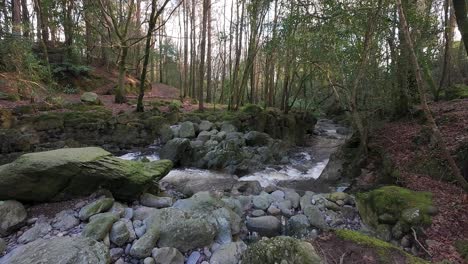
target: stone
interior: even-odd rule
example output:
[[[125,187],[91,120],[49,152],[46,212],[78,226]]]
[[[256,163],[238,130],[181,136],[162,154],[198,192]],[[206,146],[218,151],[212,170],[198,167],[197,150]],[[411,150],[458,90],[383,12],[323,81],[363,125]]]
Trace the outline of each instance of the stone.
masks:
[[[53,200],[66,200],[70,198],[79,197],[91,194],[100,188],[107,189],[119,200],[130,200],[138,197],[145,191],[152,186],[154,182],[166,175],[172,167],[172,163],[166,160],[150,162],[130,161],[119,159],[103,149],[96,147],[88,147],[86,148],[67,148],[43,152],[36,152],[23,155],[11,163],[0,166],[0,200],[16,199],[21,201],[40,202],[45,202]]]
[[[113,225],[118,219],[114,214],[110,213],[104,213],[95,215],[90,218],[90,222],[85,226],[81,235],[85,237],[91,238],[100,241],[104,239],[107,236]]]
[[[241,182],[237,182],[232,188],[232,193],[240,193],[244,195],[258,195],[262,192],[262,188],[259,182],[257,181],[239,181]]]
[[[125,214],[125,209],[126,207],[122,204],[118,202],[114,202],[114,203],[109,211],[110,212],[117,216],[119,218],[123,217]]]
[[[97,94],[92,92],[86,92],[82,94],[80,98],[81,102],[91,105],[100,105],[101,103],[101,102]]]
[[[278,208],[281,212],[281,214],[285,216],[290,217],[293,215],[292,204],[293,203],[289,200],[285,200],[283,201],[278,203]]]
[[[103,244],[91,239],[83,237],[57,237],[49,240],[39,239],[33,242],[17,248],[0,259],[0,264],[20,264],[43,263],[53,263],[94,264],[107,264],[110,262],[109,251],[107,247]]]
[[[110,239],[111,242],[118,246],[122,246],[128,241],[130,237],[130,233],[128,229],[127,224],[123,221],[118,221],[113,224],[109,235]]]
[[[133,208],[125,208],[124,211],[123,219],[124,218],[129,220],[133,218],[134,212]]]
[[[141,206],[133,210],[133,219],[142,221],[146,219],[153,214],[156,210],[155,208]]]
[[[6,250],[6,246],[7,246],[5,241],[0,237],[0,255],[2,255],[2,253]]]
[[[25,223],[27,217],[27,213],[24,207],[20,202],[12,200],[6,201],[0,201],[0,236],[6,236],[14,231],[23,224]]]
[[[200,259],[201,255],[198,251],[195,251],[191,253],[188,258],[186,264],[197,264],[199,259]]]
[[[237,132],[238,131],[236,127],[233,124],[225,122],[221,125],[221,132],[229,133],[233,132]]]
[[[267,145],[273,141],[273,140],[268,134],[256,131],[251,131],[244,135],[244,136],[247,145],[250,146],[263,146]]]
[[[401,221],[398,221],[392,228],[392,234],[393,238],[398,239],[402,238],[406,232],[407,233],[410,229],[409,226],[405,223]]]
[[[276,206],[274,205],[270,205],[267,211],[268,213],[269,214],[275,216],[279,215],[281,214],[281,210]]]
[[[269,239],[265,239],[257,242],[252,245],[243,253],[242,264],[280,263],[282,264],[291,263],[323,264],[324,263],[317,253],[314,247],[310,243],[288,237],[277,237]]]
[[[260,195],[254,196],[252,200],[254,208],[258,209],[265,210],[270,206],[273,201],[273,199],[270,194],[266,193],[267,192],[262,192]]]
[[[110,258],[111,262],[116,262],[119,258],[123,256],[124,252],[124,249],[120,248],[114,248],[110,249]]]
[[[164,208],[172,206],[173,203],[172,198],[168,197],[159,197],[148,193],[144,193],[140,198],[140,203],[145,206],[149,207],[158,208]]]
[[[238,264],[243,254],[247,249],[247,245],[242,241],[238,241],[240,242],[233,242],[228,244],[222,245],[215,251],[210,259],[210,264]]]
[[[110,198],[101,198],[87,205],[82,208],[81,209],[79,213],[79,217],[82,221],[86,221],[92,216],[106,211],[110,209],[114,203],[114,199]]]
[[[133,228],[134,228],[136,237],[140,238],[141,237],[146,233],[146,224],[142,221],[138,220],[134,220],[132,224]]]
[[[422,220],[422,214],[419,208],[410,208],[402,211],[401,216],[403,221],[404,221],[410,225],[414,226],[419,224]]]
[[[181,123],[179,130],[179,137],[182,138],[194,138],[196,133],[194,124],[192,122],[188,121]]]
[[[191,143],[189,139],[183,138],[175,138],[171,140],[170,140],[165,144],[161,150],[160,155],[161,158],[170,160],[176,164],[179,164],[181,160],[187,156],[191,149]]]
[[[275,201],[283,201],[285,198],[285,194],[284,192],[280,190],[277,190],[275,191],[270,194]]]
[[[389,225],[381,224],[377,226],[376,231],[378,237],[383,240],[387,242],[391,241],[392,237],[391,227]]]
[[[261,210],[254,210],[253,212],[252,210],[251,216],[256,217],[264,216],[265,215],[265,211]]]
[[[226,207],[230,209],[240,216],[244,215],[243,214],[243,207],[240,201],[237,199],[230,197],[228,198],[222,198],[221,200],[225,203]]]
[[[322,214],[318,208],[314,206],[306,206],[304,210],[304,215],[306,215],[311,225],[317,228],[324,230],[329,230],[329,227],[325,221],[323,216],[322,215]]]
[[[312,198],[315,194],[313,192],[307,191],[300,199],[300,206],[302,209],[303,210],[308,206],[312,205]]]
[[[203,131],[198,134],[197,139],[198,140],[204,143],[211,139],[212,134],[210,132],[206,131]]]
[[[148,257],[144,259],[143,264],[156,264],[155,260],[151,257]]]
[[[272,216],[260,216],[262,217],[249,218],[247,219],[246,224],[249,231],[253,232],[257,232],[259,235],[264,236],[271,237],[279,235],[281,232],[281,223],[276,217]]]
[[[29,243],[43,237],[49,233],[52,229],[51,225],[46,222],[42,222],[44,223],[37,223],[30,229],[29,229],[22,234],[18,239],[18,243],[25,244]]]
[[[184,264],[185,259],[183,255],[175,248],[164,247],[162,248],[157,248],[153,249],[152,253],[152,257],[156,260],[156,264]]]
[[[52,227],[61,231],[66,231],[71,229],[79,225],[80,223],[79,219],[78,218],[74,216],[74,211],[72,210],[65,210],[60,212],[59,212],[55,217],[52,222]]]
[[[296,215],[291,217],[288,221],[287,228],[287,234],[291,236],[293,236],[297,238],[301,238],[306,237],[309,233],[310,223],[308,219],[305,215]]]
[[[203,120],[199,125],[199,130],[202,131],[210,131],[213,127],[214,124],[213,123],[209,121]]]
[[[296,191],[292,190],[285,190],[285,199],[291,201],[293,209],[294,208],[298,208],[299,206],[300,198],[301,198],[299,194]]]
[[[156,228],[149,228],[145,234],[134,242],[130,250],[130,255],[137,258],[142,258],[149,257],[151,254],[154,247],[155,247],[158,240],[160,231]]]

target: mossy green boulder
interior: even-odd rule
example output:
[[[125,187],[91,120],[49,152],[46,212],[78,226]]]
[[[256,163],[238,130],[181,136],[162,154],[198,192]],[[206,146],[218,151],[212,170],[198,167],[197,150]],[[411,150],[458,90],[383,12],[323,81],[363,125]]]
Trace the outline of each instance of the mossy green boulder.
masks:
[[[384,220],[390,217],[407,224],[410,226],[423,226],[431,223],[431,215],[436,211],[432,204],[432,194],[427,192],[417,192],[397,186],[387,186],[365,193],[360,193],[356,196],[357,204],[360,214],[364,222],[375,229],[380,224],[384,224],[389,221]]]
[[[293,264],[299,263],[316,264],[320,264],[324,263],[310,243],[289,237],[276,237],[269,239],[264,239],[250,246],[244,254],[242,260],[242,264],[259,264],[270,263]]]
[[[5,165],[0,166],[0,200],[15,199],[13,200],[42,202],[54,200],[63,200],[90,194],[100,188],[109,189],[117,199],[126,200],[135,199],[149,188],[157,185],[157,181],[168,173],[172,167],[172,162],[167,160],[143,163],[136,161],[128,161],[117,158],[110,153],[98,147],[90,147],[86,148],[68,148],[44,152],[31,153],[23,155],[13,162]]]

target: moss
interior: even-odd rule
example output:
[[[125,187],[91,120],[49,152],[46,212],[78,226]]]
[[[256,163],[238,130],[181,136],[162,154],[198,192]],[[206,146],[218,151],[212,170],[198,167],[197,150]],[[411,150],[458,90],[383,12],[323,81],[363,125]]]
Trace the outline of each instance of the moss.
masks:
[[[389,263],[390,259],[389,257],[391,254],[396,252],[402,255],[406,258],[406,263],[413,264],[424,264],[429,262],[422,259],[416,257],[405,252],[399,248],[391,244],[381,240],[363,234],[355,231],[347,230],[334,230],[335,234],[340,238],[344,240],[354,242],[360,245],[366,246],[372,248],[376,250],[380,258],[380,263]]]
[[[427,192],[415,192],[401,187],[393,186],[386,186],[367,193],[361,193],[357,194],[357,202],[359,211],[365,223],[375,227],[378,225],[378,216],[382,214],[389,214],[394,216],[399,219],[401,219],[402,213],[405,209],[417,208],[421,213],[421,224],[426,225],[431,224],[431,219],[429,212],[433,209],[432,202],[432,194]]]
[[[32,122],[34,124],[34,128],[39,131],[45,130],[58,129],[62,129],[64,125],[63,115],[60,113],[44,113],[34,118]]]
[[[464,258],[465,261],[468,261],[468,240],[460,240],[455,242],[455,246],[460,255]]]
[[[242,108],[242,112],[250,114],[258,114],[262,112],[263,112],[263,110],[260,106],[253,104],[248,104]]]

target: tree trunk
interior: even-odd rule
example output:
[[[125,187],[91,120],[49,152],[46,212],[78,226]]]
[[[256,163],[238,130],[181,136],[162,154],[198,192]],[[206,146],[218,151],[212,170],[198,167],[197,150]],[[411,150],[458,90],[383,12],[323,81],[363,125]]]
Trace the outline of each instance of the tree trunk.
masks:
[[[458,27],[462,36],[463,42],[464,43],[466,52],[468,53],[468,5],[466,0],[453,0],[453,5],[455,12]]]
[[[445,25],[444,36],[445,40],[444,55],[444,61],[439,86],[434,96],[434,100],[437,101],[440,99],[440,93],[450,85],[450,74],[449,67],[451,63],[451,53],[452,43],[454,28],[454,24],[455,20],[453,15],[451,11],[451,0],[445,0],[445,10],[444,15]]]
[[[212,51],[211,30],[211,4],[206,8],[208,8],[207,21],[207,78],[207,82],[206,93],[207,91],[206,97],[206,101],[207,103],[211,103],[212,99],[212,93],[211,89],[212,79],[211,81],[212,75],[212,60],[211,56]]]
[[[30,37],[31,27],[31,22],[29,14],[29,12],[27,4],[27,0],[21,0],[22,12],[23,27],[24,31],[23,30],[23,35],[25,38],[29,38]]]
[[[422,75],[421,69],[414,49],[414,45],[410,34],[408,25],[401,1],[402,0],[396,0],[398,8],[400,19],[403,25],[403,32],[405,35],[405,39],[409,48],[410,53],[410,57],[416,76],[417,85],[421,103],[424,112],[429,125],[431,128],[433,134],[436,139],[444,157],[447,161],[452,173],[457,179],[459,183],[463,188],[464,190],[468,192],[468,182],[464,178],[456,164],[455,161],[449,152],[447,147],[444,141],[441,133],[433,117],[428,105],[426,97],[426,90]]]
[[[202,28],[201,35],[200,54],[199,77],[198,82],[199,80],[198,89],[199,110],[202,111],[204,110],[204,95],[203,90],[204,84],[205,62],[206,37],[207,33],[207,24],[209,8],[211,4],[210,5],[211,0],[203,0],[203,7]]]
[[[119,72],[118,81],[118,86],[115,93],[115,103],[121,104],[126,102],[125,93],[125,89],[126,69],[126,62],[129,48],[126,45],[126,43],[122,43],[120,49]]]
[[[21,36],[21,28],[22,30],[21,21],[21,5],[20,0],[13,0],[12,3],[12,32],[13,36],[17,37]]]

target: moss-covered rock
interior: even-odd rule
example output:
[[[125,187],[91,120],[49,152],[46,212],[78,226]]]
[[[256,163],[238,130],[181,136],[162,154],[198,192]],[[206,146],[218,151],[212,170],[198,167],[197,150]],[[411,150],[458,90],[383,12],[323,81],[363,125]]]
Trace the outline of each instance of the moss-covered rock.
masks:
[[[417,192],[397,186],[387,186],[365,193],[359,193],[356,197],[358,209],[364,222],[372,227],[376,228],[383,220],[379,220],[379,216],[385,215],[388,217],[389,215],[412,226],[423,225],[428,225],[431,221],[431,215],[434,211],[434,208],[432,204],[432,194],[425,192]]]
[[[422,259],[416,257],[405,252],[399,248],[391,244],[381,240],[363,234],[355,231],[339,229],[334,231],[337,236],[342,239],[348,241],[355,243],[362,246],[369,247],[377,251],[379,258],[378,263],[393,263],[390,256],[397,254],[404,258],[406,263],[411,264],[423,264],[430,263]]]
[[[0,166],[0,199],[14,199],[22,201],[41,201],[60,200],[89,194],[101,187],[108,189],[118,198],[126,200],[136,198],[149,188],[155,184],[157,180],[166,175],[172,167],[172,162],[165,160],[147,163],[121,160],[103,149],[95,147],[87,148],[72,148],[26,154],[11,163]]]
[[[310,243],[289,237],[276,237],[271,239],[264,239],[250,246],[244,254],[242,259],[242,263],[247,264],[261,264],[270,263],[293,264],[299,263],[316,264],[324,263],[316,252],[314,248]]]

